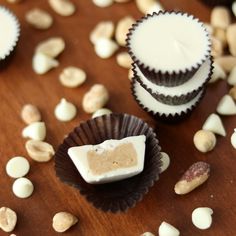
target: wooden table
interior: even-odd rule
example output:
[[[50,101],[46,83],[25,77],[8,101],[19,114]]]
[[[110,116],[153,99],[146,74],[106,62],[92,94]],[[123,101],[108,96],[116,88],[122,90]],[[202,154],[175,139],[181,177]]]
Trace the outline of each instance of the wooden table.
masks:
[[[135,236],[147,231],[156,233],[161,221],[167,221],[180,229],[181,235],[192,236],[235,236],[236,228],[235,220],[236,208],[235,198],[236,194],[235,182],[236,178],[235,169],[236,163],[235,152],[230,143],[230,137],[234,127],[235,117],[227,117],[223,119],[227,132],[227,138],[218,137],[216,149],[208,154],[199,153],[194,147],[192,140],[194,134],[202,125],[207,116],[214,111],[221,96],[227,92],[228,87],[224,81],[209,86],[207,93],[200,105],[186,121],[176,125],[169,125],[156,122],[137,105],[131,95],[126,70],[118,66],[114,56],[108,60],[103,60],[96,56],[92,46],[88,39],[91,30],[99,20],[112,20],[116,22],[122,17],[130,14],[136,18],[141,16],[133,2],[125,4],[116,4],[105,9],[98,8],[89,0],[74,1],[77,6],[76,14],[68,18],[59,16],[50,9],[46,0],[30,1],[26,0],[20,4],[7,4],[5,0],[0,0],[0,4],[7,6],[16,13],[21,23],[21,35],[19,44],[12,62],[5,70],[0,72],[0,156],[1,160],[0,171],[0,206],[7,206],[15,210],[19,216],[15,232],[17,236],[51,236],[56,235],[51,226],[52,216],[59,211],[70,211],[79,217],[79,224],[69,230],[65,235],[86,236]],[[118,214],[104,213],[94,208],[80,195],[78,191],[60,182],[55,175],[53,161],[46,164],[36,163],[28,158],[31,164],[31,169],[28,177],[33,181],[35,188],[34,194],[28,199],[19,199],[14,196],[11,189],[13,180],[5,174],[5,166],[10,157],[20,155],[28,157],[24,147],[25,141],[21,136],[21,132],[25,125],[20,118],[20,110],[25,103],[33,103],[39,107],[47,126],[47,141],[57,147],[62,141],[65,135],[69,132],[83,120],[91,117],[81,109],[81,102],[83,95],[94,83],[102,83],[109,89],[111,97],[108,107],[114,111],[130,113],[142,118],[155,128],[163,150],[170,154],[171,160],[170,168],[161,175],[160,179],[139,204],[134,208],[125,213]],[[32,71],[31,62],[34,49],[38,42],[51,36],[62,36],[66,42],[66,49],[59,58],[60,67],[51,71],[45,75],[39,76]],[[212,166],[212,172],[209,181],[200,188],[185,196],[177,196],[173,190],[174,185],[185,169],[193,163],[200,160],[208,161]],[[39,31],[32,28],[24,21],[25,12],[35,6],[48,10],[53,16],[55,21],[53,27],[46,31]],[[79,66],[87,72],[88,76],[86,84],[79,88],[73,89],[65,88],[59,83],[58,76],[62,69],[70,65]],[[195,0],[162,0],[164,7],[169,10],[178,9],[194,14],[203,21],[209,21],[210,9]],[[191,221],[191,213],[193,209],[201,206],[206,206],[214,209],[214,223],[210,230],[202,231],[194,227]],[[73,121],[66,123],[58,122],[54,116],[54,107],[63,96],[78,106],[78,115]],[[9,235],[1,231],[0,235]]]

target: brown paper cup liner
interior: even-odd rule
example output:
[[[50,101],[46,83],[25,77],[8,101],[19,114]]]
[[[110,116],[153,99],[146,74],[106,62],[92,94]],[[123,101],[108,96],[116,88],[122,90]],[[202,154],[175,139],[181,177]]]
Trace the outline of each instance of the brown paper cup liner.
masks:
[[[161,159],[159,143],[153,130],[142,120],[134,116],[126,114],[111,114],[95,118],[82,123],[72,131],[59,147],[55,155],[55,168],[57,177],[63,182],[78,189],[85,198],[97,208],[106,212],[110,211],[114,213],[128,210],[130,208],[135,206],[137,202],[141,201],[143,197],[159,178],[160,168],[162,164]],[[67,151],[70,147],[91,144],[95,145],[101,143],[106,140],[113,139],[121,139],[130,136],[142,135],[143,133],[146,137],[146,145],[144,169],[141,173],[133,177],[119,181],[106,184],[97,185],[89,184],[84,181],[73,163],[67,153]]]
[[[174,13],[183,15],[187,14],[188,17],[192,16],[188,14],[183,12],[165,11],[160,11],[157,13],[155,12],[151,15],[149,14],[136,21],[129,30],[129,32],[127,35],[127,39],[126,39],[128,51],[130,55],[134,62],[139,68],[146,77],[148,79],[153,83],[158,85],[162,85],[168,87],[172,87],[180,85],[184,83],[191,78],[203,63],[209,58],[211,50],[211,45],[210,38],[208,39],[209,43],[209,47],[201,61],[200,61],[193,66],[184,70],[175,71],[171,72],[165,71],[167,72],[160,71],[145,64],[145,62],[139,60],[133,52],[132,47],[130,43],[131,37],[133,33],[139,25],[140,24],[144,21],[148,20],[149,18],[164,14]],[[207,31],[202,23],[203,30],[204,29],[207,33]],[[197,19],[194,16],[193,19]],[[207,35],[209,35],[208,32]]]
[[[182,113],[168,114],[164,114],[157,112],[155,112],[144,105],[143,104],[141,100],[137,97],[135,89],[135,85],[136,81],[132,79],[131,84],[131,91],[133,96],[135,100],[142,109],[152,116],[157,120],[167,123],[177,123],[182,121],[190,116],[193,111],[197,106],[204,96],[205,94],[205,88],[201,91],[199,91],[203,93],[201,95],[194,105],[193,105],[188,109],[185,111],[180,112]]]
[[[133,79],[138,81],[144,89],[150,93],[155,99],[165,104],[172,105],[179,105],[187,103],[193,99],[198,95],[201,90],[203,90],[206,85],[211,78],[213,71],[213,60],[211,56],[211,67],[206,79],[202,85],[196,89],[181,95],[181,96],[169,96],[160,93],[154,92],[144,83],[138,75],[134,65],[133,63],[132,68],[134,75]]]
[[[16,29],[15,36],[16,36],[14,41],[10,48],[7,51],[5,55],[1,55],[0,60],[0,70],[5,68],[11,60],[16,48],[17,44],[19,40],[20,34],[20,24],[18,18],[8,9],[4,7],[0,6],[1,11],[10,16],[15,23]],[[4,34],[3,36],[0,37],[4,37]]]

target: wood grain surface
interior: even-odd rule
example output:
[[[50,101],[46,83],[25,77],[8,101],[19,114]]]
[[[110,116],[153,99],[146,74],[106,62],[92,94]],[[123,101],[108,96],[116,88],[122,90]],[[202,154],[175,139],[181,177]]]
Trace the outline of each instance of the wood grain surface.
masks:
[[[62,17],[53,12],[46,0],[25,0],[20,4],[9,4],[4,0],[0,0],[0,4],[8,7],[19,17],[21,24],[21,37],[15,54],[8,67],[0,73],[0,206],[6,206],[15,210],[18,215],[18,221],[14,233],[18,236],[50,236],[57,235],[51,227],[52,217],[57,211],[70,211],[79,217],[79,223],[68,231],[64,235],[85,236],[136,236],[148,230],[156,234],[161,221],[166,221],[177,227],[183,236],[236,236],[236,204],[235,200],[236,192],[235,184],[236,180],[236,152],[230,144],[230,137],[235,125],[235,117],[224,117],[223,119],[227,132],[227,138],[218,137],[216,149],[208,154],[199,153],[194,147],[192,140],[194,134],[202,125],[207,116],[215,110],[218,101],[229,89],[225,82],[220,82],[209,86],[207,93],[200,105],[188,119],[178,125],[169,125],[156,122],[137,105],[131,95],[126,70],[118,66],[114,57],[104,60],[96,56],[92,46],[88,39],[90,32],[97,22],[103,20],[112,20],[116,23],[122,16],[131,15],[138,19],[141,15],[133,1],[126,4],[115,4],[110,7],[102,9],[93,5],[91,0],[73,0],[77,7],[77,13],[70,17]],[[118,214],[104,213],[94,208],[81,196],[77,190],[62,183],[55,176],[53,161],[45,164],[36,163],[28,158],[24,147],[25,141],[21,136],[21,132],[25,125],[20,118],[20,110],[25,103],[33,103],[39,107],[47,127],[47,141],[53,144],[55,148],[61,143],[65,135],[82,121],[91,117],[81,109],[81,101],[84,94],[94,83],[103,83],[109,89],[111,96],[108,107],[115,112],[126,112],[142,118],[155,128],[158,137],[163,150],[170,154],[171,160],[170,168],[161,175],[160,179],[139,204],[134,208],[125,213]],[[35,46],[42,40],[52,36],[62,36],[66,42],[66,49],[59,58],[60,63],[59,67],[42,76],[37,75],[32,71],[31,62]],[[13,180],[5,174],[5,165],[10,158],[19,155],[26,156],[32,165],[28,176],[35,185],[35,191],[30,199],[17,199],[11,191]],[[202,160],[211,163],[212,169],[209,181],[198,189],[185,196],[176,196],[173,190],[174,185],[185,169],[194,162]],[[203,21],[209,21],[210,9],[196,0],[163,0],[162,3],[167,10],[177,9],[194,14]],[[59,83],[58,76],[64,66],[74,65],[83,68],[87,73],[88,77],[87,81],[82,87],[74,89],[65,88]],[[25,13],[33,7],[40,7],[51,13],[54,18],[54,26],[46,31],[40,31],[32,28],[24,21]],[[73,121],[66,123],[58,122],[54,116],[54,107],[63,96],[78,106],[78,115]],[[202,231],[194,227],[191,221],[191,213],[193,209],[202,206],[214,208],[213,226],[208,230]],[[10,235],[0,231],[0,235]]]

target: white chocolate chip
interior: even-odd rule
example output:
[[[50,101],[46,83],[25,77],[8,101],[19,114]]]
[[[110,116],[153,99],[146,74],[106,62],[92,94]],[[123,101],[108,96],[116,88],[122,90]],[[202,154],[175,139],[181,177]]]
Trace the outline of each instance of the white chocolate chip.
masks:
[[[173,226],[166,222],[162,222],[159,228],[159,236],[179,236],[180,234],[179,230],[177,229]]]
[[[29,179],[23,177],[21,178],[16,179],[14,183],[13,184],[12,188],[13,192],[15,195],[16,196],[20,198],[27,198],[31,196],[33,192],[34,188],[34,187],[32,183]]]
[[[46,127],[44,122],[35,122],[33,123],[32,123],[23,129],[22,134],[23,137],[25,138],[29,138],[35,140],[43,141],[45,139],[46,135]]]
[[[59,74],[59,79],[62,85],[66,87],[73,88],[75,88],[83,84],[86,80],[86,72],[81,69],[76,67],[70,66],[65,68],[64,68],[60,75]]]
[[[215,63],[219,64],[226,73],[232,72],[231,71],[236,65],[236,57],[228,55],[225,56],[223,56],[216,58],[215,59]]]
[[[64,51],[65,47],[65,42],[63,38],[59,37],[51,37],[39,43],[36,48],[36,53],[41,53],[45,55],[46,55],[51,58],[55,58]]]
[[[226,29],[229,25],[231,21],[230,12],[228,9],[229,8],[219,6],[218,7],[214,7],[211,13],[211,24],[213,27],[218,28]]]
[[[214,69],[213,67],[213,73],[211,79],[210,78],[209,83],[213,83],[220,79],[224,79],[222,80],[226,79],[226,74],[224,70],[222,68],[218,63],[214,62],[213,65]]]
[[[106,108],[103,108],[99,109],[93,113],[92,118],[95,118],[100,116],[107,115],[112,113],[112,111]]]
[[[132,60],[130,56],[127,52],[119,52],[121,53],[117,54],[116,58],[118,65],[119,65],[124,68],[128,68],[127,69],[131,68]]]
[[[100,84],[94,84],[90,89],[84,96],[83,98],[82,105],[85,112],[89,113],[93,113],[102,108],[106,105],[109,99],[109,95],[108,91],[104,85]]]
[[[99,38],[96,43],[94,48],[97,55],[98,56],[101,58],[106,59],[110,57],[117,51],[119,47],[118,46],[113,40],[106,38]]]
[[[30,124],[34,122],[41,121],[41,116],[40,112],[37,107],[31,104],[27,104],[25,105],[24,105],[21,111],[21,117],[23,121],[27,124]]]
[[[78,218],[70,213],[66,212],[58,212],[58,213],[54,215],[52,225],[53,229],[57,232],[61,233],[67,231],[67,230],[78,222]]]
[[[234,1],[232,5],[232,11],[235,17],[236,17],[236,1]]]
[[[98,40],[98,39],[102,38],[106,38],[111,39],[114,33],[115,29],[114,23],[111,21],[100,21],[91,32],[90,35],[90,41],[95,45]]]
[[[17,221],[17,217],[16,213],[12,209],[5,207],[1,207],[0,210],[0,229],[1,229],[6,232],[12,232],[14,229],[16,225]]]
[[[224,95],[219,102],[216,109],[218,114],[223,115],[235,115],[236,113],[236,106],[233,99],[230,95]]]
[[[162,173],[169,167],[170,163],[170,159],[168,154],[164,152],[161,152],[161,156],[162,166],[160,168],[160,173]]]
[[[43,30],[47,29],[51,27],[53,23],[53,19],[49,13],[43,10],[38,8],[34,8],[27,12],[25,17],[27,22],[35,28],[37,29],[41,29]]]
[[[211,208],[205,207],[198,207],[200,208],[196,208],[192,213],[192,223],[198,228],[204,230],[210,228],[212,223],[212,218],[213,210]]]
[[[206,120],[204,124],[203,125],[202,129],[205,130],[207,130],[212,132],[216,134],[218,134],[222,136],[226,136],[226,132],[220,117],[217,114],[213,113],[206,119]]]
[[[232,135],[231,136],[231,142],[232,146],[236,149],[236,129],[234,129],[234,131]]]
[[[125,16],[127,17],[124,17],[118,21],[115,33],[115,38],[117,42],[120,46],[125,46],[126,44],[126,42],[127,34],[133,23],[135,23],[135,22],[134,18],[130,16]]]
[[[60,102],[55,108],[54,113],[57,119],[60,121],[66,122],[71,120],[76,116],[77,112],[76,106],[73,104],[69,102],[64,98],[62,98]]]
[[[95,5],[102,8],[105,7],[111,6],[113,4],[114,0],[92,0]]]
[[[229,90],[229,94],[236,102],[236,86],[235,86]]]
[[[216,143],[216,138],[214,133],[210,131],[206,130],[200,130],[195,133],[193,140],[195,147],[201,152],[205,153],[211,151],[215,147]]]
[[[146,232],[140,235],[141,236],[155,236],[155,235],[149,232]]]
[[[233,68],[230,73],[228,77],[228,81],[227,79],[228,84],[233,86],[236,85],[236,66],[234,67]]]
[[[6,171],[9,176],[13,178],[17,178],[25,176],[29,171],[30,169],[30,165],[27,159],[23,157],[18,156],[10,159],[7,163],[6,167]]]
[[[52,146],[48,143],[40,141],[34,140],[28,140],[25,145],[26,150],[29,156],[34,160],[38,162],[46,162],[50,161],[55,153],[55,152]]]
[[[70,16],[74,14],[76,10],[76,8],[74,4],[75,3],[73,3],[69,0],[48,0],[49,3],[52,9],[58,14],[62,16]]]
[[[53,68],[57,67],[59,66],[59,62],[56,60],[42,53],[36,53],[33,57],[33,61],[32,63],[34,72],[41,75],[46,73]]]

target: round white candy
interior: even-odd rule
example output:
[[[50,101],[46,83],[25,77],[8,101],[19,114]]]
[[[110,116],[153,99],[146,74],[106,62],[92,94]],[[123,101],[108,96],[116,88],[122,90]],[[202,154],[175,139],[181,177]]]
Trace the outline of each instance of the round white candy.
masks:
[[[166,222],[162,222],[162,223],[159,228],[159,236],[179,236],[180,234],[179,230],[175,228],[175,227],[171,225]]]
[[[203,230],[206,229],[210,228],[210,227],[212,223],[212,218],[213,210],[211,208],[205,207],[198,207],[200,208],[196,208],[192,213],[192,223],[198,228]]]
[[[32,195],[34,188],[33,184],[32,183],[29,179],[22,177],[23,178],[18,178],[13,184],[12,188],[13,192],[17,197],[22,198],[27,198]]]
[[[107,115],[112,113],[112,111],[106,108],[102,108],[93,113],[92,118],[95,118],[100,116]]]
[[[160,173],[164,172],[169,166],[170,164],[170,159],[168,154],[164,152],[161,152],[162,158],[161,157],[162,164],[161,168]]]
[[[10,159],[7,163],[6,167],[6,171],[9,176],[13,178],[17,178],[25,176],[29,171],[30,167],[29,163],[27,159],[23,157],[18,156]]]

